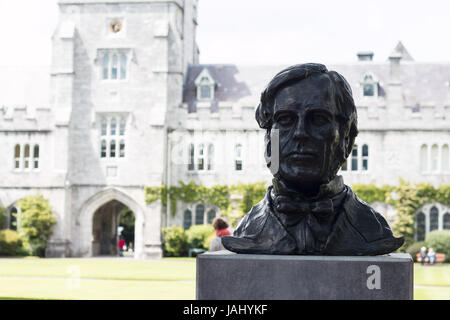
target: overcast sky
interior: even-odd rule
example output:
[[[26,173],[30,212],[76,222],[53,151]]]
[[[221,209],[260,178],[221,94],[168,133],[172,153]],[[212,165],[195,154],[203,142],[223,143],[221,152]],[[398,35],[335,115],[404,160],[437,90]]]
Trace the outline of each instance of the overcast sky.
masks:
[[[375,52],[374,61],[384,61],[400,39],[416,61],[431,62],[450,62],[450,43],[449,39],[450,21],[450,0],[380,0],[372,1],[348,0],[199,0],[199,9],[197,38],[200,49],[200,63],[272,64],[286,64],[306,62],[316,62],[331,63],[356,61],[356,51],[370,50]],[[57,0],[0,0],[0,66],[26,66],[49,65],[51,56],[51,36],[57,21]]]

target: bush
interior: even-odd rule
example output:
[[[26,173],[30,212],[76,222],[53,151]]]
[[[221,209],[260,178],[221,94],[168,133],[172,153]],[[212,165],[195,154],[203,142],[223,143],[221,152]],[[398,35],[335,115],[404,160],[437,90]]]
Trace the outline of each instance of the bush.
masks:
[[[6,223],[6,217],[7,217],[5,208],[0,205],[0,230],[4,228]]]
[[[19,231],[21,236],[27,247],[29,247],[33,255],[44,256],[48,241],[53,232],[53,227],[56,223],[56,219],[54,214],[52,214],[50,205],[48,200],[41,195],[37,195],[33,196],[28,196],[18,201],[21,210],[20,217],[20,226]]]
[[[22,241],[17,231],[10,230],[0,230],[0,256],[8,256],[27,255],[26,250],[22,246]]]
[[[419,253],[421,248],[424,246],[426,246],[425,243],[426,242],[415,242],[406,249],[406,252],[410,254],[415,262],[416,260],[417,262],[416,257],[417,253]]]
[[[187,256],[188,252],[188,243],[187,236],[183,228],[178,226],[174,226],[172,227],[162,228],[163,240],[163,255],[166,257],[174,257]]]
[[[210,225],[194,225],[187,230],[186,233],[187,236],[189,249],[194,248],[201,248],[207,250],[209,249],[209,246],[207,242],[211,234],[214,234],[214,228]]]
[[[440,231],[436,230],[427,234],[425,240],[425,244],[427,248],[433,248],[434,252],[439,253],[444,253],[446,256],[446,262],[450,262],[450,230],[446,230]]]

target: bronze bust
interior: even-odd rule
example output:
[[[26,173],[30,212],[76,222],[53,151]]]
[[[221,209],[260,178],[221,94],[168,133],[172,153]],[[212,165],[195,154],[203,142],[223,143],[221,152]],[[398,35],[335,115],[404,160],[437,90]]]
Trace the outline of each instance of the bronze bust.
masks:
[[[342,75],[334,71],[328,71],[325,65],[308,63],[292,66],[279,72],[271,81],[262,93],[260,103],[256,111],[256,119],[260,127],[266,130],[266,161],[274,177],[273,185],[269,187],[264,198],[250,210],[240,222],[232,236],[221,238],[225,249],[238,253],[269,254],[328,255],[378,255],[393,252],[403,244],[404,239],[395,237],[383,216],[357,197],[349,186],[344,185],[342,176],[337,176],[338,171],[351,152],[357,133],[357,114],[350,86]]]

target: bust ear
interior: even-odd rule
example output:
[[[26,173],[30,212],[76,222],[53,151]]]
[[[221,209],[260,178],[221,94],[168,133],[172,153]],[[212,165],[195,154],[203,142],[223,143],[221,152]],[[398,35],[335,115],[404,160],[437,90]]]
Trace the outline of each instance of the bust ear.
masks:
[[[356,126],[356,124],[352,123],[349,130],[349,133],[346,135],[344,143],[345,152],[344,154],[346,160],[350,155],[350,154],[352,151],[356,136],[357,136],[358,132]]]

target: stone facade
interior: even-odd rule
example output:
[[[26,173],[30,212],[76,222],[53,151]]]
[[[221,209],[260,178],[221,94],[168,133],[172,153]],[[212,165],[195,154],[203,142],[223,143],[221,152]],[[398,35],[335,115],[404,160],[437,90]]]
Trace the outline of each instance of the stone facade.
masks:
[[[0,204],[10,212],[21,198],[39,192],[49,199],[58,221],[46,255],[55,257],[74,256],[86,257],[98,254],[102,247],[96,231],[106,229],[114,244],[119,208],[128,207],[135,215],[135,257],[148,258],[161,256],[161,227],[172,225],[189,225],[185,212],[191,212],[190,224],[196,223],[194,214],[199,203],[179,203],[174,218],[159,202],[145,203],[144,186],[177,185],[179,181],[192,181],[207,185],[245,183],[264,181],[270,183],[271,175],[264,161],[264,131],[257,126],[254,116],[260,93],[271,78],[285,66],[240,67],[233,65],[198,65],[198,50],[195,39],[197,0],[59,0],[60,18],[53,37],[53,57],[48,79],[36,77],[29,95],[49,81],[48,99],[20,100],[0,99],[0,143],[3,147],[0,157]],[[360,61],[353,64],[326,66],[344,75],[352,86],[358,110],[360,132],[356,140],[357,148],[342,174],[346,183],[397,184],[400,176],[412,182],[427,182],[437,185],[450,183],[449,155],[450,135],[450,64],[417,64],[400,43],[385,63],[374,63],[368,53],[359,55]],[[204,223],[220,213],[219,209],[203,203]],[[439,229],[445,228],[447,207],[437,204],[439,213]],[[392,221],[395,210],[383,203],[375,206]],[[427,220],[426,226],[430,231],[430,207],[422,209]]]

